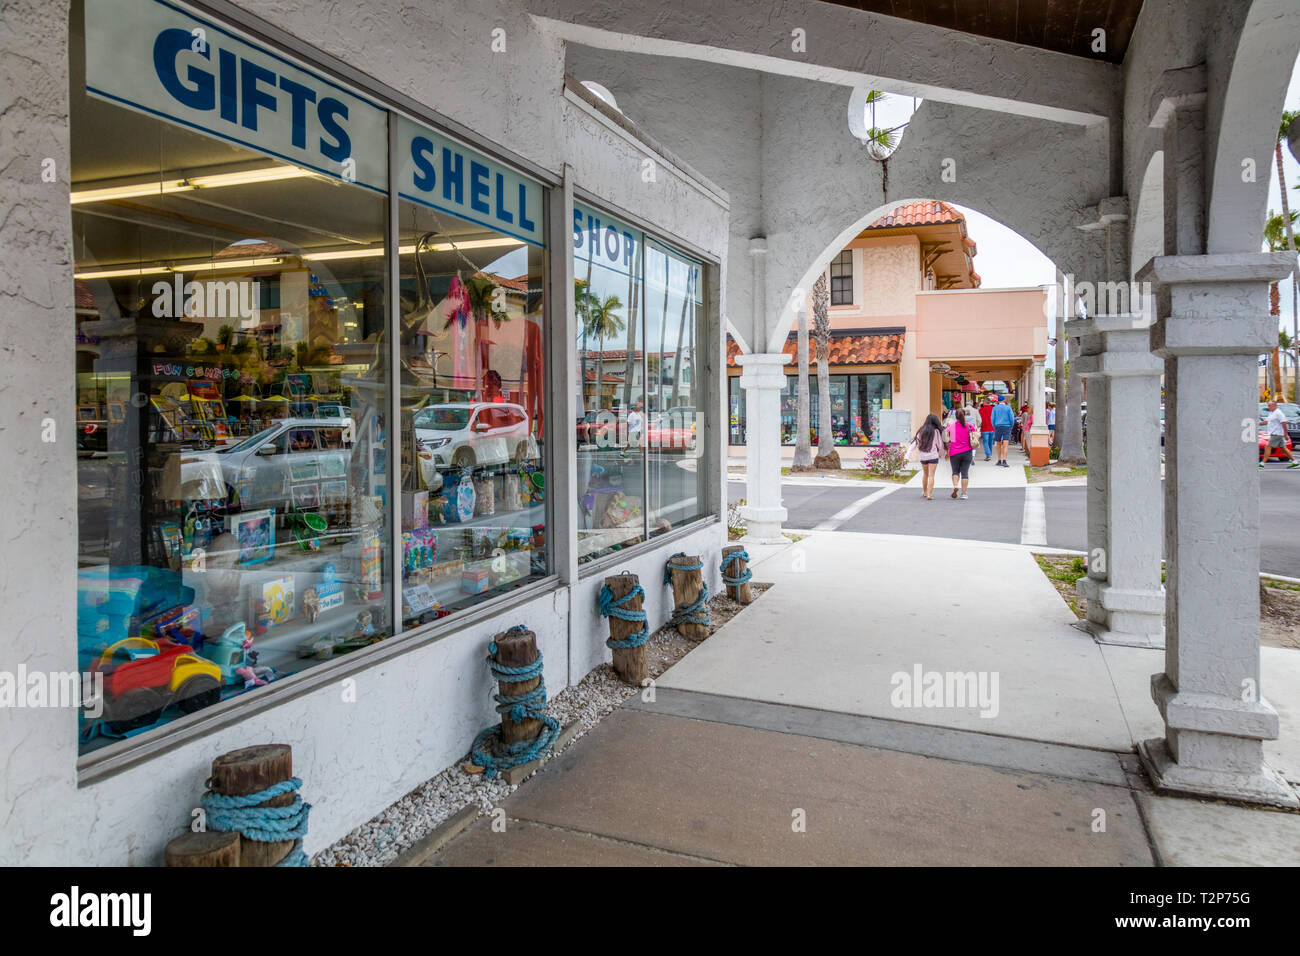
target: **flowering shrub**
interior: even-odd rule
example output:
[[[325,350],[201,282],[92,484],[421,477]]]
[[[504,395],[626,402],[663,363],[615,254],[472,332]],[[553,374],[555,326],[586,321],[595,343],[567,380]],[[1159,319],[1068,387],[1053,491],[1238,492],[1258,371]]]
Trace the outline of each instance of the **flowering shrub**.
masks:
[[[893,444],[874,446],[868,449],[863,458],[862,466],[870,475],[887,478],[899,475],[904,471],[906,462],[906,447],[894,442]]]

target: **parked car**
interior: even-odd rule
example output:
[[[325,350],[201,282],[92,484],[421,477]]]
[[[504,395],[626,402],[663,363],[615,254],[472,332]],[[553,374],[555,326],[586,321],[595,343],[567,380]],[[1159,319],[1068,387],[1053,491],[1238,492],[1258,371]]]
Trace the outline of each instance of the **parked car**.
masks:
[[[687,450],[694,447],[696,434],[696,410],[692,407],[681,406],[661,412],[647,428],[647,441],[650,447],[662,449]]]
[[[587,412],[585,416],[577,423],[576,430],[578,444],[599,444],[602,436],[610,433],[618,423],[618,417],[616,412],[609,410],[593,410]]]
[[[531,436],[528,417],[521,405],[508,403],[449,403],[428,406],[416,412],[413,421],[416,438],[426,451],[432,452],[435,465],[440,468],[468,469],[476,466],[504,464],[511,461],[525,461],[538,456],[536,442]]]
[[[1259,450],[1258,457],[1261,462],[1266,461],[1266,453],[1269,437],[1267,429],[1261,427],[1258,431],[1258,442]],[[1293,453],[1294,449],[1292,438],[1288,435],[1286,439],[1286,448],[1288,453]]]
[[[245,439],[211,451],[182,453],[180,461],[182,497],[211,499],[223,492],[231,509],[250,510],[272,507],[283,513],[294,507],[293,488],[333,481],[346,481],[352,448],[353,424],[350,418],[287,418]]]

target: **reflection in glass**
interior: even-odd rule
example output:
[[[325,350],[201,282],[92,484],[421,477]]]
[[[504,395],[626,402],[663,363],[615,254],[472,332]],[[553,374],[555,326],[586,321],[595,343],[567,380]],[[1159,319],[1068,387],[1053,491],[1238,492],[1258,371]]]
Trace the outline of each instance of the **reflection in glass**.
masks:
[[[544,466],[544,252],[540,248],[412,202],[400,202],[401,281],[401,397],[402,577],[404,617],[408,625],[434,620],[548,573]]]
[[[576,428],[579,561],[585,561],[643,540],[646,495],[644,450],[647,438],[647,416],[643,372],[645,356],[640,346],[642,234],[602,214],[576,207],[574,264],[578,362],[581,389]]]
[[[104,675],[103,713],[82,716],[83,752],[135,734],[370,644],[392,633],[385,425],[389,378],[371,343],[385,321],[386,277],[383,254],[354,260],[317,258],[316,251],[341,245],[383,248],[386,196],[325,177],[84,94],[83,39],[74,35],[71,121],[78,425],[78,666]],[[89,193],[121,181],[162,182],[213,176],[206,188],[130,195]]]

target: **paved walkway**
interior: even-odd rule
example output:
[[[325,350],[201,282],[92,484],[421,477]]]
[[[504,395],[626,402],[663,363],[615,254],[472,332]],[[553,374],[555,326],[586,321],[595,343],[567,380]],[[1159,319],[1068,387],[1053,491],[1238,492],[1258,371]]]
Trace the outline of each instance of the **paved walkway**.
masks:
[[[504,803],[504,833],[485,816],[426,862],[430,864],[629,863],[642,865],[799,864],[1110,865],[1300,863],[1300,816],[1150,794],[1137,771],[1132,743],[1163,731],[1147,685],[1162,663],[1161,651],[1100,646],[1070,624],[1074,618],[1023,547],[1011,545],[837,532],[814,534],[796,545],[753,552],[755,576],[774,587],[659,679],[651,700],[635,697],[528,782]],[[1263,692],[1281,713],[1282,739],[1265,746],[1269,762],[1293,782],[1300,781],[1300,651],[1263,649]],[[1104,811],[1105,832],[1093,830],[1098,810]]]

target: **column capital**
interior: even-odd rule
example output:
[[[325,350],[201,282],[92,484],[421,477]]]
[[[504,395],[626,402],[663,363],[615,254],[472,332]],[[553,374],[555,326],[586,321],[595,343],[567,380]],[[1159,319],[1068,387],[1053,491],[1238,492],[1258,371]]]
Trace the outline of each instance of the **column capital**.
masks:
[[[1149,281],[1158,286],[1165,287],[1190,284],[1256,284],[1280,280],[1294,271],[1295,253],[1274,253],[1230,253],[1199,255],[1159,256],[1151,259],[1136,272],[1135,279],[1140,282]]]
[[[785,353],[748,353],[736,356],[736,363],[742,367],[741,387],[747,389],[781,389],[785,383],[784,366],[791,362],[792,356]]]
[[[1109,315],[1066,322],[1066,335],[1081,337],[1081,354],[1075,358],[1075,368],[1082,377],[1102,376],[1159,375],[1164,371],[1163,361],[1150,353],[1150,319],[1144,314]]]
[[[749,247],[748,251],[751,256],[759,256],[766,255],[767,249],[766,237],[754,237],[749,240]]]

